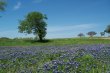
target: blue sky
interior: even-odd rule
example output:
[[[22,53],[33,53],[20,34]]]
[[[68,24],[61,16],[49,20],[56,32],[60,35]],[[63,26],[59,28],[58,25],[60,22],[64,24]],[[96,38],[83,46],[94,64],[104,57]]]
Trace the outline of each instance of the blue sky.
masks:
[[[110,0],[7,0],[8,6],[7,4],[6,11],[4,12],[0,12],[0,16],[1,14],[2,16],[0,19],[0,37],[8,37],[12,38],[17,37],[33,37],[33,34],[29,35],[18,33],[18,29],[17,28],[19,24],[19,20],[25,19],[23,18],[30,12],[34,11],[38,11],[42,12],[42,13],[47,15],[48,19],[46,22],[48,23],[47,30],[48,28],[46,38],[67,38],[76,37],[78,33],[82,33],[86,34],[89,31],[95,31],[98,33],[97,36],[101,35],[99,33],[105,29],[108,24],[110,24]]]

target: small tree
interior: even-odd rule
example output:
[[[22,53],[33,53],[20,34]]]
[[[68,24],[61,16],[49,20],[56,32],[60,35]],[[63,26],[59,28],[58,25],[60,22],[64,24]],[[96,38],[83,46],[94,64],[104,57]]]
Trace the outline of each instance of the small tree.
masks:
[[[96,32],[92,31],[88,32],[87,35],[90,35],[88,36],[92,37],[97,34]]]
[[[5,2],[2,0],[0,0],[0,11],[4,11],[5,10],[6,2]]]
[[[31,34],[32,33],[37,36],[38,36],[40,41],[42,41],[46,34],[46,29],[47,23],[46,25],[45,19],[47,19],[46,15],[41,14],[43,13],[37,12],[31,12],[28,14],[27,15],[24,20],[20,21],[20,25],[18,27],[20,33],[26,33]]]
[[[83,33],[79,33],[78,35],[79,37],[83,37],[85,35]]]
[[[105,35],[105,32],[100,32],[101,37]]]

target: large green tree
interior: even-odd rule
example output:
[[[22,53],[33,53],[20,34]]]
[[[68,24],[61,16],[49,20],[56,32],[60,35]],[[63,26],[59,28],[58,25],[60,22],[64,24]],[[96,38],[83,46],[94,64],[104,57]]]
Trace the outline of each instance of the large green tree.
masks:
[[[43,14],[39,12],[32,12],[28,13],[24,20],[22,20],[20,21],[20,25],[18,27],[20,33],[26,33],[31,34],[32,33],[37,36],[38,36],[40,41],[44,40],[43,39],[46,35],[46,29],[47,25],[45,21],[47,19],[46,15]]]
[[[5,10],[6,2],[2,0],[0,0],[0,11],[4,11]]]

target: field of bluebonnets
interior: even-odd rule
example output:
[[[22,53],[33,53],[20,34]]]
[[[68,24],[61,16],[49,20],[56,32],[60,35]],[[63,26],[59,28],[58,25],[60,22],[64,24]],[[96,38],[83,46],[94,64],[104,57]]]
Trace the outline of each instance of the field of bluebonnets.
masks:
[[[108,44],[99,44],[95,45],[71,45],[53,46],[43,46],[19,47],[0,47],[0,73],[110,73],[110,45]]]

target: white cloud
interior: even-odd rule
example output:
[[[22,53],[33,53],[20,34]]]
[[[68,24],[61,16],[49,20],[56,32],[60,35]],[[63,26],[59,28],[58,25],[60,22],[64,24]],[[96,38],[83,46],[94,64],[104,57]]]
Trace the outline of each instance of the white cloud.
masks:
[[[18,3],[14,6],[14,10],[18,10],[21,6],[21,2],[16,2]]]
[[[64,26],[60,26],[48,27],[48,32],[53,32],[51,33],[56,32],[66,31],[73,30],[78,30],[76,31],[81,30],[83,30],[90,29],[95,27],[95,24],[82,24],[78,25],[72,25],[66,26],[68,25]]]
[[[80,33],[84,33],[86,35],[87,32],[92,30],[96,30],[94,29],[97,28],[96,24],[81,24],[77,25],[70,25],[66,26],[68,25],[64,26],[56,26],[48,27],[47,30],[48,28],[47,32],[47,36],[45,37],[50,38],[66,38],[73,37],[77,37],[77,34]]]
[[[7,37],[11,38],[20,37],[34,37],[34,35],[32,34],[27,35],[23,33],[18,33],[18,30],[7,30],[9,31],[4,31],[0,32],[1,36],[0,34],[0,37]]]

